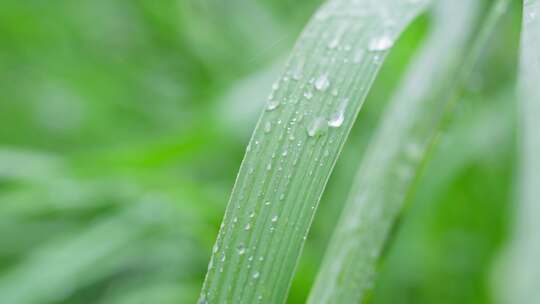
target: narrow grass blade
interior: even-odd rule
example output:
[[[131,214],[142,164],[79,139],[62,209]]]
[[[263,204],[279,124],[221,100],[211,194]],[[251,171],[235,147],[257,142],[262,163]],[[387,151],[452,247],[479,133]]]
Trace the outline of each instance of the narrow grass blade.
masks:
[[[388,0],[331,0],[319,10],[303,32],[281,77],[275,84],[265,109],[254,132],[243,162],[215,245],[199,303],[284,303],[293,274],[321,195],[355,118],[378,71],[393,43],[406,26],[425,8],[427,1]]]
[[[519,153],[520,157],[519,192],[519,203],[517,207],[513,236],[509,246],[500,279],[500,284],[497,288],[501,302],[506,304],[531,303],[540,303],[540,267],[538,261],[540,254],[540,226],[539,222],[540,210],[540,100],[540,0],[524,0],[523,13],[520,67],[520,100],[518,116],[519,126]]]
[[[479,18],[480,3],[474,0],[460,1],[440,1],[435,12],[433,29],[423,49],[413,63],[403,85],[398,91],[385,115],[360,167],[356,182],[330,244],[316,282],[309,299],[309,303],[360,303],[366,300],[374,280],[377,264],[391,229],[406,199],[414,185],[414,181],[430,146],[436,136],[448,107],[455,99],[455,92],[461,78],[466,78],[472,69],[469,61],[474,61],[485,42],[487,35],[486,29],[491,30],[501,11],[499,5],[487,19],[481,31],[476,33],[476,25]],[[470,49],[466,46],[475,36],[477,41]]]

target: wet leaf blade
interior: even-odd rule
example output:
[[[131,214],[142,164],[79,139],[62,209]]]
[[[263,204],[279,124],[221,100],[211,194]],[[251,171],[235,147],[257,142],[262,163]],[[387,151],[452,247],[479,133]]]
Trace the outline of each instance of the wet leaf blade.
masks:
[[[439,1],[434,16],[434,26],[424,46],[410,68],[401,87],[390,104],[360,166],[354,185],[325,257],[315,285],[309,299],[309,303],[361,303],[367,299],[368,293],[374,283],[376,267],[392,227],[414,185],[415,180],[434,140],[449,107],[455,100],[461,82],[468,77],[496,22],[504,11],[500,1],[486,18],[480,31],[475,32],[480,8],[478,1],[449,1]],[[475,42],[469,49],[468,44],[474,37]]]
[[[518,203],[516,207],[512,236],[508,246],[502,271],[500,275],[501,283],[495,291],[501,303],[536,303],[540,301],[540,291],[537,286],[540,278],[540,267],[538,267],[538,258],[540,254],[540,236],[538,232],[540,228],[538,218],[540,214],[540,206],[538,202],[540,195],[540,88],[538,82],[540,75],[540,1],[534,0],[525,0],[523,7],[520,59],[519,84],[518,139],[519,170],[518,179]]]
[[[267,105],[253,134],[233,190],[213,253],[201,295],[200,303],[284,303],[307,234],[325,185],[369,89],[387,53],[400,33],[426,7],[427,1],[386,0],[376,1],[333,0],[324,5],[310,22],[299,39],[282,76],[275,84]]]

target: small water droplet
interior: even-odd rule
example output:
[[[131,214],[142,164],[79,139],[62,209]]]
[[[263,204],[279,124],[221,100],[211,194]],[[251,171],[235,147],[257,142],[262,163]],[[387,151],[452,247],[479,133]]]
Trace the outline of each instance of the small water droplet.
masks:
[[[288,150],[284,150],[281,155],[284,157],[288,155]]]
[[[253,211],[249,213],[249,218],[254,218],[256,214],[255,213],[254,211]]]
[[[264,132],[267,133],[271,132],[272,128],[272,126],[271,122],[267,121],[264,125]]]
[[[244,245],[243,244],[239,244],[236,249],[237,249],[237,253],[240,255],[244,255],[246,251],[246,249]]]
[[[266,170],[267,169],[269,172],[272,168],[272,164],[271,163],[267,164]]]
[[[198,302],[198,304],[208,304],[208,302],[205,297],[202,297]]]
[[[251,229],[251,225],[252,224],[248,223],[244,226],[244,230],[249,231]]]
[[[257,271],[255,272],[254,272],[252,276],[254,280],[255,279],[258,279],[260,275],[261,274]]]
[[[269,100],[267,106],[267,111],[272,111],[279,107],[280,103],[280,100],[278,99],[273,98]]]
[[[391,36],[387,34],[383,34],[382,36],[372,38],[372,39],[369,44],[369,50],[372,51],[383,51],[387,50],[392,47],[394,42]]]
[[[305,59],[304,58],[300,58],[294,69],[292,73],[292,79],[296,80],[300,80],[301,79],[303,75],[303,71],[305,63]]]
[[[347,25],[345,24],[341,24],[338,29],[337,28],[336,34],[333,39],[332,39],[328,45],[329,50],[330,49],[334,49],[339,46],[339,45],[344,34],[347,28]]]
[[[274,215],[271,220],[273,224],[274,223],[277,222],[279,217],[277,216],[279,215]]]
[[[311,99],[313,96],[313,92],[310,90],[306,90],[308,91],[304,92],[303,96],[308,100],[312,100]]]
[[[330,80],[329,82],[328,74],[325,73],[321,75],[317,79],[314,84],[315,88],[319,91],[326,91],[330,85]]]
[[[324,118],[320,117],[317,117],[309,124],[307,128],[307,132],[310,137],[318,137],[322,136],[326,133],[327,129],[327,122]]]
[[[329,126],[334,128],[338,128],[343,124],[345,116],[345,111],[347,107],[349,100],[348,98],[344,98],[336,111],[329,117],[328,124]]]

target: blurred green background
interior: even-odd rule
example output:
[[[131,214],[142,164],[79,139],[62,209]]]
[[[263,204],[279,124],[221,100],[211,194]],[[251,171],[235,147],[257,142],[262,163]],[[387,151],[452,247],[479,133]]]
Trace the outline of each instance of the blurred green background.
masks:
[[[0,7],[0,304],[101,304],[196,303],[212,247],[247,142],[271,86],[300,31],[321,1],[259,0],[172,0],[146,1],[141,0],[2,0]],[[500,25],[453,115],[440,135],[439,142],[391,239],[373,295],[373,304],[402,303],[490,303],[490,272],[507,234],[515,185],[514,83],[519,32],[519,8],[516,3]],[[306,297],[352,181],[355,168],[404,69],[429,28],[429,17],[424,16],[407,31],[385,64],[332,177],[311,232],[290,295],[289,303],[302,303]]]

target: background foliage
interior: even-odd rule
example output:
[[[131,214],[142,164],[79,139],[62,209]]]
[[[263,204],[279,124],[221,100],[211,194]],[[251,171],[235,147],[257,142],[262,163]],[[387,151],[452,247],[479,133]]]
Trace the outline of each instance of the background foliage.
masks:
[[[243,1],[187,0],[135,1],[114,0],[76,1],[6,0],[0,7],[0,303],[195,303],[200,289],[210,252],[244,150],[268,91],[296,37],[320,1]],[[514,87],[521,8],[513,4],[457,109],[453,118],[448,122],[402,221],[392,237],[373,298],[373,303],[491,303],[489,284],[490,269],[505,239],[514,196]],[[430,26],[427,18],[421,18],[406,32],[389,57],[365,105],[325,193],[291,291],[290,303],[301,303],[309,292],[329,237],[352,182],[352,176],[381,113],[411,57]]]

